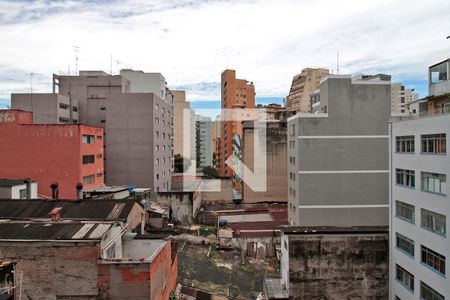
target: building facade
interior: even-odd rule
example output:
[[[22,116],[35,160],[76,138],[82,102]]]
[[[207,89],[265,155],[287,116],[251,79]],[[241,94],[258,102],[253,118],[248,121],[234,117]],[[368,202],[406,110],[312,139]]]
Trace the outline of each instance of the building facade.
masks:
[[[286,98],[285,103],[286,108],[288,111],[309,112],[311,111],[310,96],[318,89],[320,85],[320,81],[326,77],[329,73],[329,69],[313,68],[307,68],[302,70],[300,74],[294,76],[289,94]]]
[[[26,111],[33,112],[33,124],[74,124],[78,123],[78,102],[76,98],[71,97],[58,94],[46,93],[30,93],[26,94],[11,94],[11,109],[18,109]]]
[[[225,70],[221,75],[221,105],[222,109],[238,109],[255,108],[255,88],[252,82],[249,83],[247,80],[237,79],[235,70]],[[219,175],[225,177],[229,177],[233,175],[231,169],[224,163],[233,153],[233,139],[237,136],[241,136],[243,132],[242,122],[238,121],[221,121],[220,128],[221,132],[220,137],[220,147],[217,149],[221,151],[218,157],[218,167]]]
[[[390,81],[369,81],[354,79],[346,75],[330,75],[320,84],[320,105],[327,108],[328,113],[298,114],[288,119],[288,195],[290,224],[300,226],[387,226],[389,218],[389,162],[388,145],[389,141],[388,124],[390,117]]]
[[[0,179],[0,199],[4,198],[15,199],[34,199],[38,197],[37,187],[38,185],[37,183],[27,179],[21,180],[15,179],[17,180]]]
[[[391,145],[390,149],[392,165],[391,172],[391,225],[390,292],[390,299],[450,299],[450,283],[448,277],[450,250],[450,243],[447,237],[449,229],[448,222],[450,214],[450,208],[448,191],[450,168],[450,160],[448,156],[450,128],[450,88],[448,77],[448,61],[430,67],[429,96],[425,98],[423,107],[428,108],[421,111],[419,115],[413,118],[391,123]]]
[[[393,83],[391,86],[391,111],[395,113],[410,113],[408,104],[417,100],[418,100],[418,95],[411,90],[404,88],[406,87],[399,83]]]
[[[104,186],[104,166],[103,155],[104,151],[103,136],[103,129],[95,127],[82,125],[32,124],[32,113],[18,110],[0,110],[0,135],[2,139],[0,146],[0,178],[20,179],[29,178],[38,183],[38,194],[48,197],[52,196],[50,185],[55,182],[58,184],[59,198],[70,198],[75,199],[77,196],[76,185],[81,182],[85,188]]]
[[[172,92],[174,96],[174,102],[173,107],[174,115],[173,122],[174,126],[173,131],[173,135],[174,155],[179,154],[184,156],[192,160],[196,160],[195,143],[195,135],[192,131],[193,125],[195,125],[192,116],[194,114],[190,107],[189,101],[186,101],[186,91],[180,91],[176,90]]]
[[[201,116],[196,114],[195,118],[196,130],[196,165],[200,170],[205,167],[209,166],[213,166],[212,138],[212,122],[210,117]]]
[[[54,90],[77,99],[79,104],[79,122],[104,128],[105,132],[105,182],[109,185],[128,185],[151,188],[154,192],[166,190],[170,190],[173,152],[173,95],[166,87],[165,79],[158,73],[145,73],[141,71],[123,70],[124,74],[128,79],[121,75],[112,76],[100,71],[80,71],[80,76],[60,76],[54,75]],[[159,97],[163,89],[163,98]]]

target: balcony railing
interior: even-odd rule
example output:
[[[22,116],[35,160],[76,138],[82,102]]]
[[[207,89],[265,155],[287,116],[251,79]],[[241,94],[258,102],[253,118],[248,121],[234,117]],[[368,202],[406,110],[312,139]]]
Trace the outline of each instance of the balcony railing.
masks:
[[[450,114],[450,103],[447,103],[443,105],[442,106],[431,109],[421,111],[420,110],[418,115],[415,116],[417,117],[424,117],[433,116],[437,115]]]

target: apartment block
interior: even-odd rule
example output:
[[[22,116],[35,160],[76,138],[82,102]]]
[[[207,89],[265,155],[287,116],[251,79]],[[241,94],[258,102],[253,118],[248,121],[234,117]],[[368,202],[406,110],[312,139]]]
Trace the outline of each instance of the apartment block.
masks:
[[[236,79],[236,70],[225,70],[221,75],[221,105],[222,109],[238,109],[255,108],[255,88],[252,82],[242,79]],[[242,136],[243,131],[242,122],[238,121],[222,121],[220,125],[221,134],[220,135],[220,152],[218,156],[218,167],[219,175],[225,177],[229,177],[233,175],[231,169],[224,163],[233,153],[233,139],[237,136]]]
[[[212,166],[213,155],[212,148],[212,122],[210,117],[201,116],[196,114],[195,118],[196,130],[196,162],[197,168],[202,169],[203,167]]]
[[[450,86],[448,78],[448,60],[443,63],[429,67],[430,78],[429,89],[430,96],[426,97],[423,103],[428,110],[422,110],[419,115],[412,118],[392,123],[390,135],[391,139],[390,152],[392,164],[391,173],[391,217],[390,224],[391,228],[390,287],[390,299],[430,299],[437,300],[450,299],[448,272],[450,268],[450,242],[448,238],[450,209],[448,190],[450,171],[450,160],[448,156],[450,128]]]
[[[173,122],[174,126],[173,131],[173,136],[174,154],[180,154],[192,160],[196,160],[195,137],[195,131],[191,131],[195,126],[194,119],[192,119],[192,115],[194,114],[191,109],[189,103],[186,99],[186,91],[178,91],[176,90],[172,92],[174,96],[174,102],[173,107],[174,115]]]
[[[310,96],[319,88],[321,80],[325,78],[329,73],[329,69],[313,68],[304,68],[300,74],[294,76],[289,94],[286,98],[285,103],[286,108],[288,111],[309,112],[311,111]]]
[[[104,128],[105,132],[105,180],[108,185],[128,185],[151,188],[154,192],[166,190],[170,190],[173,152],[173,94],[167,89],[164,77],[152,73],[148,76],[141,71],[124,70],[122,75],[112,76],[100,71],[80,71],[80,76],[60,76],[54,75],[54,90],[62,94],[71,96],[78,99],[79,107],[79,121],[83,123]],[[161,90],[165,90],[162,95],[166,98],[160,98]]]
[[[327,113],[300,113],[288,119],[288,187],[289,221],[291,225],[302,226],[387,226],[389,218],[389,156],[388,151],[389,139],[388,124],[390,117],[390,81],[380,80],[366,80],[345,75],[329,75],[320,83],[320,105],[327,108]]]
[[[29,178],[38,183],[38,194],[48,197],[52,196],[50,185],[57,182],[59,194],[57,198],[75,199],[77,195],[76,185],[81,182],[85,188],[104,186],[104,167],[103,156],[104,152],[103,129],[91,126],[70,124],[32,124],[32,113],[19,110],[0,110],[0,134],[2,141],[0,145],[0,178],[19,179]]]
[[[50,93],[34,93],[14,94],[11,94],[11,108],[16,109],[33,112],[33,124],[74,124],[78,123],[78,101],[74,97]]]
[[[417,100],[418,100],[418,95],[411,90],[404,88],[406,87],[399,83],[393,83],[391,86],[391,111],[395,113],[408,113],[410,112],[408,104]],[[415,113],[412,110],[411,113]]]

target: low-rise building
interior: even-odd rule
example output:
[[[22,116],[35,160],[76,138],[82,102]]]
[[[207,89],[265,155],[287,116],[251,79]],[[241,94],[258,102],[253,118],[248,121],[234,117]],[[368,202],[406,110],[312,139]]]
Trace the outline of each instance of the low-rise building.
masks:
[[[0,179],[0,198],[21,199],[33,199],[38,198],[37,187],[37,182],[31,181],[30,179],[18,180]]]
[[[104,151],[103,136],[103,129],[91,126],[71,124],[32,124],[32,113],[19,110],[10,110],[0,110],[0,136],[2,140],[0,144],[0,178],[19,179],[29,178],[38,183],[38,193],[46,197],[52,197],[51,183],[57,183],[59,193],[56,198],[77,198],[77,184],[81,183],[86,188],[104,186],[104,166],[103,155]]]

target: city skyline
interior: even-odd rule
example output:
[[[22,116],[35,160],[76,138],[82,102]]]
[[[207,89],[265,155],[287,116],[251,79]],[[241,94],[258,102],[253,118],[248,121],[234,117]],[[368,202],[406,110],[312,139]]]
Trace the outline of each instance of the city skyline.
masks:
[[[302,1],[283,1],[277,5],[268,1],[156,1],[150,3],[137,1],[113,2],[97,1],[63,2],[39,1],[0,1],[2,31],[0,37],[9,46],[0,48],[0,108],[10,104],[10,93],[27,92],[50,92],[52,73],[75,73],[75,54],[73,46],[79,46],[78,70],[102,70],[116,74],[120,68],[131,68],[148,72],[161,72],[167,79],[169,88],[186,90],[187,98],[199,108],[208,108],[207,102],[219,103],[220,95],[219,73],[228,68],[236,69],[239,77],[252,81],[256,88],[257,100],[272,97],[279,104],[288,93],[292,77],[306,67],[324,67],[336,71],[336,57],[338,51],[340,74],[385,73],[393,75],[392,82],[402,82],[407,88],[413,88],[423,97],[427,95],[427,74],[423,68],[446,58],[450,45],[447,39],[450,21],[445,14],[450,3],[438,0],[439,5],[385,1],[361,5],[355,1],[338,2],[320,1],[313,4]],[[345,12],[341,12],[340,7],[346,7]]]

